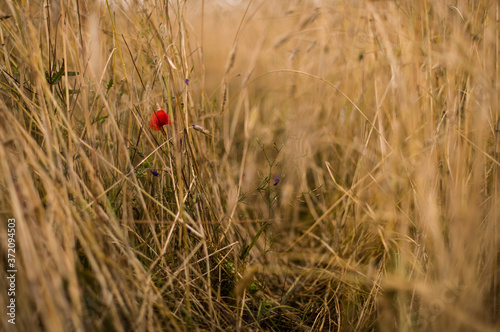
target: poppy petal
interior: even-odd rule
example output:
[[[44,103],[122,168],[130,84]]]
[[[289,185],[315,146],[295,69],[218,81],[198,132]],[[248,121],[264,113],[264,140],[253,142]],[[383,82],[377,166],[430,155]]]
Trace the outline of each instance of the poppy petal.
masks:
[[[159,110],[154,113],[151,116],[149,125],[151,129],[156,131],[160,131],[162,126],[166,125],[171,124],[171,120],[170,122],[167,112],[166,114],[163,110]]]

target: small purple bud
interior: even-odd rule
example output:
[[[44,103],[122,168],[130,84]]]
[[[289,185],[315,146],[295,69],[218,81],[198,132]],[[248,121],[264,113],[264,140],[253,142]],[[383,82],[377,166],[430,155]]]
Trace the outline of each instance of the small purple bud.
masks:
[[[154,170],[150,170],[150,171],[156,178],[159,174],[158,171],[153,169]]]
[[[278,177],[276,178],[274,178],[274,182],[273,186],[274,186],[278,185],[281,179]]]
[[[190,80],[186,78],[184,81],[186,85],[188,85],[190,81]]]

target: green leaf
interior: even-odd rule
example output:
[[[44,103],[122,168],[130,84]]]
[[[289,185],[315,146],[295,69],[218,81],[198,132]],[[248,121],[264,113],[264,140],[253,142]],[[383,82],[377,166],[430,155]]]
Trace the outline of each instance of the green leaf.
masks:
[[[112,78],[110,78],[106,87],[106,91],[109,92],[109,91],[113,85],[114,82]]]

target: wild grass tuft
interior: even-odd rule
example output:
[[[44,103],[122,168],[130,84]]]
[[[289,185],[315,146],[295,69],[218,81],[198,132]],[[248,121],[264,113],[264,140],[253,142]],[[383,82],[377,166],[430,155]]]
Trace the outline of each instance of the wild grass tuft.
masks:
[[[244,1],[6,1],[0,3],[0,199],[2,270],[7,271],[7,219],[16,219],[16,326],[1,318],[4,331],[333,331],[434,331],[494,331],[500,329],[500,232],[499,5],[493,1]],[[149,128],[150,115],[160,108],[169,114],[172,124],[157,132]],[[8,279],[0,278],[0,307],[7,308]]]

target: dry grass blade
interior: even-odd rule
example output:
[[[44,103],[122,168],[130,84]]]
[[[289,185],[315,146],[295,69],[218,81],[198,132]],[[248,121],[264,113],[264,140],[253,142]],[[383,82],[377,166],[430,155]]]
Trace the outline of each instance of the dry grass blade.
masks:
[[[0,278],[1,331],[496,331],[500,329],[500,64],[500,6],[495,1],[454,1],[452,7],[441,1],[335,1],[243,1],[229,0],[199,1],[162,0],[148,1],[6,1],[0,2],[0,230],[1,267],[8,278]]]

